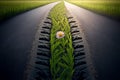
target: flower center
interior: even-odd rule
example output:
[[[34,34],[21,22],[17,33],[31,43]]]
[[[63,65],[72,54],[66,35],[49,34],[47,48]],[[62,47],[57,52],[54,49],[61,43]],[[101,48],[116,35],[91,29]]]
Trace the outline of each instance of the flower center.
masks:
[[[64,36],[63,35],[62,31],[61,33],[60,31],[58,35],[60,36],[58,37],[60,37]]]

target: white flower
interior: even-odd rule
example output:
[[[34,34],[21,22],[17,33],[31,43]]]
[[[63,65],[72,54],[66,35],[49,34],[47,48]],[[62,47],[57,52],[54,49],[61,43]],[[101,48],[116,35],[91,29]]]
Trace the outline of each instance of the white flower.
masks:
[[[56,38],[58,38],[59,39],[64,37],[65,35],[63,31],[58,31],[56,34]]]

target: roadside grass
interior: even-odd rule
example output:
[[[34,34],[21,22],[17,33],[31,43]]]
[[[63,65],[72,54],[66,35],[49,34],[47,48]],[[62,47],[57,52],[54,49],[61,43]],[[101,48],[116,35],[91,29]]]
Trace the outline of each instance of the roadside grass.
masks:
[[[73,52],[72,39],[71,35],[70,28],[67,17],[66,16],[66,9],[64,3],[65,2],[62,2],[58,4],[51,10],[50,15],[50,16],[52,20],[51,38],[50,40],[51,46],[51,53],[50,66],[52,77],[53,80],[71,80],[72,78],[72,77],[74,70],[73,68],[74,64],[74,59]],[[59,31],[63,31],[65,33],[65,37],[60,39],[57,39],[56,37],[56,33]]]
[[[87,9],[93,11],[104,15],[113,17],[118,18],[119,17],[120,19],[120,1],[118,0],[114,0],[116,1],[112,0],[105,0],[107,1],[103,0],[102,1],[100,0],[92,0],[94,1],[86,0],[82,1],[74,0],[67,0],[67,1],[76,5]]]
[[[0,22],[9,18],[23,12],[36,8],[40,6],[42,6],[49,3],[56,1],[54,0],[53,0],[49,1],[51,0],[48,0],[44,1],[0,1]]]

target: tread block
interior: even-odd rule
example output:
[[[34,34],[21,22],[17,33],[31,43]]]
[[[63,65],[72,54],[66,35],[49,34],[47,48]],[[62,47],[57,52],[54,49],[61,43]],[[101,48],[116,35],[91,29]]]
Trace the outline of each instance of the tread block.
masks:
[[[45,71],[47,72],[40,70],[42,71],[37,71],[36,74],[37,74],[35,78],[37,80],[52,80],[47,78],[50,78],[50,75],[47,73],[51,73],[49,72]]]
[[[79,31],[80,32],[80,30],[76,28],[72,28],[71,31],[73,33],[77,31],[78,32]],[[79,34],[80,34],[81,33],[79,33]]]
[[[72,19],[74,17],[70,16],[69,15],[68,19]]]
[[[77,56],[81,56],[85,55],[85,52],[83,51],[76,51],[75,53],[74,51],[74,56],[77,57]]]
[[[37,50],[39,51],[48,52],[51,50],[43,48],[38,48]]]
[[[68,20],[69,23],[72,23],[72,21],[74,21],[73,18],[70,18]],[[74,22],[73,22],[74,23]]]
[[[78,66],[74,66],[74,69],[77,71],[75,72],[80,71],[87,69],[87,67],[85,63],[84,65]]]
[[[48,34],[40,33],[39,37],[40,36],[41,37],[45,37],[50,38],[50,35]]]
[[[73,44],[82,43],[84,41],[81,39],[77,39],[79,40],[75,40],[74,39]]]
[[[44,60],[43,61],[39,60],[40,61],[36,61],[35,63],[41,65],[49,66],[49,63]]]
[[[43,30],[42,29],[41,33],[48,34],[49,36],[50,32]]]
[[[71,20],[69,23],[75,23],[76,21]]]
[[[77,71],[76,75],[75,73],[73,79],[74,80],[85,80],[85,78],[83,76],[84,72],[80,71]]]
[[[72,36],[80,35],[80,32],[75,32],[77,33],[72,33],[71,32]]]
[[[52,20],[51,19],[51,18],[49,16],[45,18]]]
[[[80,55],[75,57],[75,61],[78,60],[86,59],[85,58],[85,56],[82,56]]]
[[[53,25],[52,24],[52,23],[48,21],[43,22],[49,24]]]
[[[46,37],[40,37],[39,40],[48,41],[48,43],[50,39]]]
[[[84,45],[84,43],[82,42],[78,42],[80,43],[74,43],[73,46],[74,47],[78,45]],[[82,47],[81,46],[81,48],[82,48]]]
[[[74,66],[78,66],[86,64],[86,61],[80,61],[76,62]]]
[[[70,32],[73,33],[71,34],[79,32],[79,30],[75,30]]]
[[[78,45],[74,45],[74,49],[81,48],[83,48],[85,46],[81,44],[76,44]]]
[[[51,29],[51,27],[45,26],[44,26],[41,28],[47,29]]]
[[[51,28],[51,25],[53,24],[50,24],[44,23],[43,26],[46,26]]]
[[[37,71],[44,70],[42,71],[47,70],[49,69],[49,66],[43,65],[35,64],[35,71]]]
[[[38,44],[45,44],[50,45],[50,42],[41,40],[37,41],[40,43]]]
[[[74,25],[72,26],[70,27],[72,28],[77,28],[79,27]]]
[[[52,22],[50,18],[48,17],[47,17],[44,22],[45,23],[52,24]]]
[[[78,23],[69,23],[71,28],[72,29],[73,29],[72,26],[79,26],[76,24]],[[77,28],[79,27],[75,27]]]
[[[40,56],[45,56],[50,57],[50,53],[44,52],[37,52],[37,55]]]
[[[50,49],[49,45],[41,44],[37,46],[39,47],[37,48],[41,48]]]
[[[83,48],[78,48],[74,49],[74,52],[80,52],[84,50],[84,46]]]
[[[78,40],[80,39],[81,41],[82,37],[78,35],[72,37],[73,41]]]
[[[36,58],[36,62],[40,62],[45,63],[49,65],[49,60],[44,59],[40,59]],[[40,65],[44,65],[42,64],[37,64]]]
[[[39,55],[41,56],[37,56],[36,58],[42,60],[49,60],[49,57],[47,56]]]

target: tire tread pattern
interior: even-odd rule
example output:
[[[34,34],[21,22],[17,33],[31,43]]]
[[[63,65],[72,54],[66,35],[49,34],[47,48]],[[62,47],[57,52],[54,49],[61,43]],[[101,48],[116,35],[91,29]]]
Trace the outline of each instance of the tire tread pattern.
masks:
[[[89,77],[89,75],[86,62],[85,58],[86,58],[84,49],[84,45],[81,34],[80,30],[76,22],[73,17],[69,16],[68,15],[68,19],[71,29],[72,39],[74,51],[73,56],[74,54],[74,70],[76,71],[74,71],[72,80],[91,80]]]

